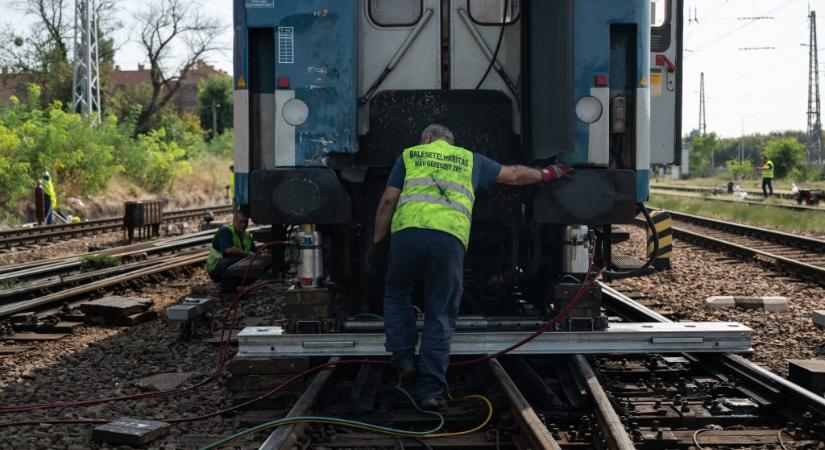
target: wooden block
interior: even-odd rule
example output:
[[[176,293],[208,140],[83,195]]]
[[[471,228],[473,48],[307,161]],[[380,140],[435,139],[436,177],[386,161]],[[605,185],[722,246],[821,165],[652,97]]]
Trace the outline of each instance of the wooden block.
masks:
[[[89,302],[84,303],[80,305],[81,311],[87,315],[107,317],[123,317],[135,315],[148,309],[154,303],[150,299],[139,297],[132,297],[110,296]]]
[[[109,326],[133,326],[153,319],[157,317],[157,312],[150,310],[122,317],[110,317],[91,315],[86,315],[86,322],[96,325]]]
[[[68,334],[36,333],[15,333],[11,335],[3,338],[6,339],[11,340],[19,342],[26,342],[45,341],[56,340],[61,339],[69,335]]]
[[[303,372],[309,368],[309,357],[235,357],[229,362],[228,367],[229,371],[234,375],[265,374],[293,374]]]
[[[34,348],[33,346],[27,346],[5,345],[0,345],[0,355],[7,355],[21,353]]]
[[[167,434],[170,427],[169,423],[163,422],[126,418],[120,418],[116,420],[99,426],[93,429],[92,436],[93,441],[108,443],[133,446],[141,446]]]
[[[34,312],[22,312],[13,315],[9,317],[9,321],[13,324],[24,323],[30,319],[34,316]]]
[[[278,386],[292,377],[292,375],[256,375],[246,375],[234,376],[230,378],[227,384],[228,388],[233,392],[267,392]],[[299,392],[303,390],[304,386],[302,380],[299,379],[284,387],[281,392]]]
[[[59,322],[52,325],[48,325],[32,326],[34,325],[20,327],[21,330],[25,330],[34,331],[41,333],[72,333],[84,324],[80,322]]]
[[[789,374],[788,379],[792,382],[801,386],[819,395],[825,394],[825,360],[817,359],[811,360],[789,360]]]

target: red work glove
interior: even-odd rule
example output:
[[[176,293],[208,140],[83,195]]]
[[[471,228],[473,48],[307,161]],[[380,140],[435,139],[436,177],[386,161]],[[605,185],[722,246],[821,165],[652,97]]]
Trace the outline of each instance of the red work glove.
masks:
[[[572,168],[564,164],[554,164],[546,167],[540,170],[542,175],[542,182],[547,182],[563,178],[569,178],[572,172]]]

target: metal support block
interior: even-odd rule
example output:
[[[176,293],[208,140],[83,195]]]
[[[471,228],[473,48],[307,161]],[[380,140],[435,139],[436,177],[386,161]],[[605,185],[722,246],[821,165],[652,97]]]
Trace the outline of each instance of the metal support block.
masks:
[[[751,329],[741,324],[733,322],[680,322],[676,323],[616,323],[605,331],[559,332],[546,332],[511,352],[515,354],[606,354],[708,352],[734,353],[751,351]],[[283,334],[278,327],[247,327],[238,334],[240,356],[370,356],[387,355],[385,348],[385,335],[380,333],[304,334]],[[499,331],[492,333],[467,332],[454,334],[451,349],[452,355],[480,355],[498,352],[527,337],[532,333]]]
[[[182,303],[171,306],[167,308],[167,319],[175,321],[188,321],[198,316],[203,314],[214,306],[215,302],[215,298],[186,298]]]

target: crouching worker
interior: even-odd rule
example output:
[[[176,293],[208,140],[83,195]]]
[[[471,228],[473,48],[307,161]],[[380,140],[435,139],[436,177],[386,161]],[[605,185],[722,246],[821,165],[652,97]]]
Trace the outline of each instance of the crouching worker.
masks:
[[[220,284],[220,293],[233,293],[242,280],[238,277],[228,275],[228,268],[243,259],[254,254],[255,247],[251,237],[246,231],[249,219],[247,211],[237,210],[233,215],[232,223],[225,225],[219,229],[212,241],[206,267],[207,272],[213,281]]]

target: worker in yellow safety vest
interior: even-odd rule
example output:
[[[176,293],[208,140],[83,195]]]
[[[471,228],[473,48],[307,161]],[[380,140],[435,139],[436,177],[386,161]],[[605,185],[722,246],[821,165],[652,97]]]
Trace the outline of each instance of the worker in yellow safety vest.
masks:
[[[233,293],[240,282],[240,278],[229,275],[227,269],[234,264],[245,258],[254,254],[255,246],[250,234],[246,232],[249,218],[247,211],[237,210],[233,215],[232,223],[223,226],[218,231],[212,241],[206,265],[206,269],[211,279],[220,285],[221,293]]]
[[[387,351],[392,353],[391,363],[397,371],[399,380],[408,381],[417,376],[416,396],[421,407],[431,410],[442,410],[446,408],[444,397],[451,339],[455,326],[462,296],[464,255],[469,242],[473,207],[477,189],[495,184],[524,185],[547,182],[569,176],[570,168],[560,164],[540,169],[517,165],[502,165],[486,157],[454,145],[454,134],[444,126],[432,124],[421,133],[420,145],[405,150],[395,163],[377,210],[372,245],[368,259],[370,279],[384,279],[384,314]],[[415,362],[415,348],[418,341],[411,296],[414,285],[423,280],[426,303],[426,315],[417,368]],[[380,271],[386,266],[386,278],[381,278]]]
[[[757,169],[762,173],[762,188],[764,197],[766,198],[773,195],[772,180],[774,177],[774,164],[766,155],[762,155],[760,165]]]
[[[46,221],[46,224],[52,224],[54,211],[57,206],[57,198],[52,178],[49,172],[45,171],[43,175],[43,179],[42,183],[44,199],[44,205]]]

